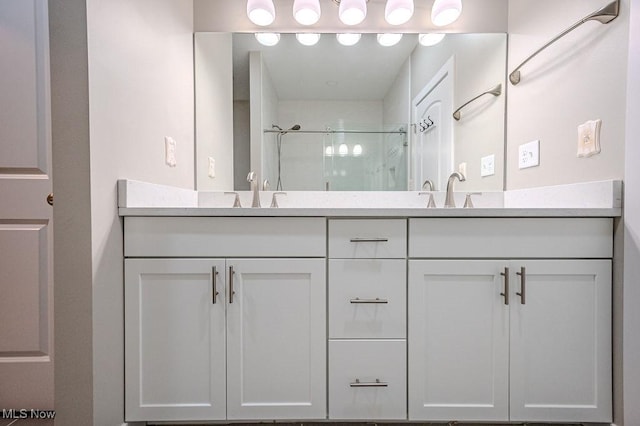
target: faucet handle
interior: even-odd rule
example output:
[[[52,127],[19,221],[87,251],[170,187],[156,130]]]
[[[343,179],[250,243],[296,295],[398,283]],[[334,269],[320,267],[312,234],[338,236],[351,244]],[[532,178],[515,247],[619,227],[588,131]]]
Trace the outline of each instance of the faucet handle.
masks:
[[[424,195],[428,194],[429,195],[429,199],[427,204],[427,208],[436,208],[437,206],[434,199],[432,191],[428,191],[426,192],[419,192],[418,195]]]
[[[287,195],[286,192],[274,192],[272,196],[272,201],[270,207],[273,208],[278,208],[279,206],[277,202],[277,195]]]
[[[473,192],[471,193],[467,193],[466,195],[465,202],[463,207],[466,208],[473,208],[474,206],[471,196],[474,195],[482,195],[482,193],[480,192]]]
[[[428,179],[423,182],[422,187],[423,190],[434,191],[434,185],[432,180]]]
[[[252,171],[248,173],[247,177],[247,181],[250,182],[254,182],[257,178],[257,174],[254,172]]]
[[[224,194],[229,195],[235,195],[234,204],[233,203],[233,208],[238,208],[242,207],[241,204],[239,196],[240,195],[236,192],[224,192]]]

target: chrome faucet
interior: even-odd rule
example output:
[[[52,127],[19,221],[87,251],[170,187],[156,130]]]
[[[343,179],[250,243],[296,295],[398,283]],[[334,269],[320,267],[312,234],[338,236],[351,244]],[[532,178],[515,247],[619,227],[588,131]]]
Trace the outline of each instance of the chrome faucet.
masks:
[[[461,182],[466,180],[464,175],[458,172],[453,172],[448,179],[446,190],[445,208],[455,208],[454,191],[454,183],[456,178]]]
[[[254,207],[261,208],[260,201],[259,188],[257,174],[252,171],[247,175],[247,180],[250,184],[251,189],[253,193],[252,203],[251,207],[256,208]]]

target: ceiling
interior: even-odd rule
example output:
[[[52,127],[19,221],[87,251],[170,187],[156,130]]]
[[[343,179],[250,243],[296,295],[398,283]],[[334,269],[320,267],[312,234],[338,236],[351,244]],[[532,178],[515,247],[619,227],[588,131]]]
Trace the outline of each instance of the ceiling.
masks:
[[[417,45],[417,34],[405,34],[400,43],[391,47],[383,47],[377,43],[376,34],[363,34],[361,40],[354,46],[343,46],[338,43],[334,34],[323,34],[319,42],[313,46],[303,46],[296,39],[294,34],[282,34],[280,42],[275,46],[269,47],[259,44],[253,34],[233,34],[234,100],[245,100],[249,99],[249,51],[260,51],[264,62],[280,100],[380,100],[384,98],[402,66]]]

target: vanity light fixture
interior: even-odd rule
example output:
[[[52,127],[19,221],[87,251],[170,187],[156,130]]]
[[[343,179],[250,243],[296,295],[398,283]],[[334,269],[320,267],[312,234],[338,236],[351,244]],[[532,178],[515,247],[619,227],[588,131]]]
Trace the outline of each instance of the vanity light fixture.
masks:
[[[278,33],[274,33],[264,32],[262,33],[255,33],[255,37],[259,43],[265,46],[274,46],[279,43],[280,38],[280,34]]]
[[[385,19],[389,24],[394,25],[400,25],[406,23],[413,16],[414,10],[414,4],[413,0],[387,0],[385,8]]]
[[[275,8],[273,0],[247,0],[247,15],[252,22],[257,25],[262,26],[266,26],[271,24],[275,19]]]
[[[318,43],[319,39],[320,41],[321,34],[317,33],[296,33],[296,38],[300,44],[307,46],[312,46]]]
[[[303,25],[312,25],[318,22],[320,18],[321,14],[321,10],[319,0],[294,0],[293,7],[293,15],[295,20],[299,23]]]
[[[358,43],[361,38],[361,34],[359,33],[340,33],[336,34],[337,41],[341,44],[345,46],[352,46]]]
[[[367,8],[366,4],[368,0],[335,0],[333,1],[339,4],[339,17],[342,22],[347,25],[356,25],[361,23],[365,19],[367,12]]]
[[[441,26],[449,25],[458,19],[462,11],[462,0],[435,0],[431,13],[431,18],[434,25]]]
[[[419,34],[418,39],[420,45],[428,47],[433,46],[439,43],[444,39],[445,35],[444,33],[427,33],[423,34]]]
[[[377,35],[377,40],[380,45],[385,47],[389,47],[397,44],[402,38],[403,34],[401,33],[382,33]]]

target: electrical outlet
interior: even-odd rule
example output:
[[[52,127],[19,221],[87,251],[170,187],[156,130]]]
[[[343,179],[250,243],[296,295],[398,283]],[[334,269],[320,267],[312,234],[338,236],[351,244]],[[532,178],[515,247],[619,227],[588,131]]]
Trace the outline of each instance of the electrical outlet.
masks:
[[[490,176],[495,174],[495,155],[493,154],[481,158],[481,177],[483,177]]]
[[[215,178],[215,159],[211,157],[208,157],[208,177],[213,178]]]
[[[537,166],[539,165],[539,139],[531,142],[519,146],[519,169],[522,169]]]
[[[171,167],[175,167],[177,163],[176,160],[176,141],[172,138],[166,135],[164,139],[165,141],[165,163]]]

